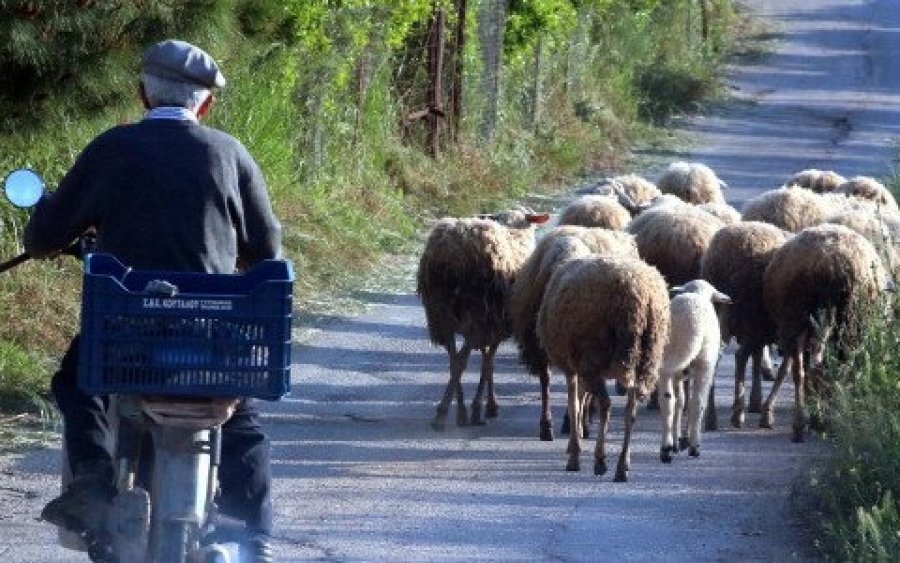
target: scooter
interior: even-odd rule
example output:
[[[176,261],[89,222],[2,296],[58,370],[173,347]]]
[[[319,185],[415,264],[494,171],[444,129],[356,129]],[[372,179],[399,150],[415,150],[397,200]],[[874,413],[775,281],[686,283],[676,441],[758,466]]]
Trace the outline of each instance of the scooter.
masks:
[[[265,260],[244,274],[207,274],[132,270],[110,255],[88,252],[84,257],[79,376],[79,388],[92,395],[109,395],[115,437],[116,495],[99,529],[74,530],[76,538],[61,536],[63,546],[86,550],[92,561],[159,563],[237,563],[241,561],[240,525],[219,514],[215,503],[221,448],[221,429],[243,396],[276,401],[290,391],[290,375],[293,273],[289,261]],[[36,172],[24,169],[12,172],[3,184],[6,197],[15,207],[33,207],[44,193],[44,181]],[[0,264],[0,273],[24,263],[31,257],[26,252]]]

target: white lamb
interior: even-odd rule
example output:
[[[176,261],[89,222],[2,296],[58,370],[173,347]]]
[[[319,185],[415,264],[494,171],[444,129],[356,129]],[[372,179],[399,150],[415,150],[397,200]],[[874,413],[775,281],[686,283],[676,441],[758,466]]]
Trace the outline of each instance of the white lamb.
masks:
[[[693,457],[699,456],[701,425],[721,348],[721,331],[714,303],[731,304],[731,299],[704,280],[697,279],[680,286],[673,287],[670,291],[676,294],[670,301],[671,330],[663,355],[658,386],[660,399],[662,429],[661,462],[670,463],[674,452],[689,448],[689,455]],[[685,402],[682,381],[689,381],[687,424],[688,436],[682,436],[681,420]]]

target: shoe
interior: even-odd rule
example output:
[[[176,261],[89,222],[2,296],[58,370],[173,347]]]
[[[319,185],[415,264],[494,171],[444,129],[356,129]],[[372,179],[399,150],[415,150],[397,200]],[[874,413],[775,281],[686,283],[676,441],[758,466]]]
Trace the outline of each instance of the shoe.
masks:
[[[57,526],[79,534],[89,530],[103,530],[106,516],[116,494],[116,490],[107,479],[101,475],[89,473],[76,477],[68,486],[65,492],[57,498],[49,502],[41,512],[41,518]]]
[[[274,554],[274,550],[271,543],[271,538],[267,535],[261,534],[255,536],[248,541],[248,553],[249,557],[248,561],[251,563],[272,563],[275,561]]]

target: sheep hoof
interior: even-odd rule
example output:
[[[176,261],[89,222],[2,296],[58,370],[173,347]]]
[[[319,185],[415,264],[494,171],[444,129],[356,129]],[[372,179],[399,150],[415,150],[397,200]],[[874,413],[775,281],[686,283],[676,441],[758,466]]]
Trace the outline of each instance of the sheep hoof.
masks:
[[[614,478],[614,482],[627,482],[627,470],[621,466],[617,468],[616,474]]]
[[[671,463],[673,458],[672,455],[674,448],[673,446],[665,446],[661,448],[660,455],[661,462],[666,463]]]
[[[792,442],[797,443],[803,443],[805,440],[804,432],[804,428],[794,426],[793,431]]]
[[[761,398],[751,398],[747,409],[749,413],[757,414],[762,412],[762,407],[763,407]]]
[[[471,417],[470,422],[472,426],[482,426],[486,424],[486,423],[482,416],[481,411],[481,405],[473,405],[471,413]]]
[[[617,380],[616,379],[615,386],[616,395],[623,396],[627,394],[627,389],[622,383]]]
[[[651,396],[648,402],[647,407],[648,410],[659,410],[660,407],[657,394],[654,392]]]
[[[689,440],[687,437],[681,437],[678,441],[678,451],[683,451],[686,449],[688,449],[690,445]]]
[[[486,406],[485,415],[486,418],[497,418],[499,413],[499,405],[495,402],[488,402]]]
[[[596,460],[594,467],[594,475],[599,476],[603,475],[607,472],[608,468],[606,462],[601,460]]]
[[[567,463],[566,467],[566,471],[572,472],[576,472],[580,471],[580,465],[579,460],[575,459],[574,460],[570,459]]]
[[[731,419],[731,425],[735,428],[739,429],[742,428],[745,420],[745,415],[741,412],[733,412]]]
[[[590,430],[588,425],[584,425],[582,433],[582,438],[585,439],[589,439],[590,437]]]
[[[560,430],[561,434],[568,435],[570,431],[570,420],[567,412],[563,419]]]
[[[718,424],[717,417],[713,416],[705,416],[704,429],[706,431],[713,432],[718,430]]]
[[[767,367],[761,369],[761,375],[763,380],[771,382],[775,380],[775,375],[772,369]]]
[[[773,428],[774,422],[774,416],[772,410],[766,410],[761,414],[759,425],[761,428],[765,428],[769,429]]]
[[[461,427],[468,426],[468,419],[467,412],[465,407],[460,407],[462,408],[457,409],[456,416],[456,425]]]
[[[554,441],[554,436],[552,428],[552,422],[548,420],[542,420],[540,424],[540,441]]]
[[[700,451],[699,446],[695,447],[690,447],[688,453],[690,457],[695,457],[695,458],[700,456]]]

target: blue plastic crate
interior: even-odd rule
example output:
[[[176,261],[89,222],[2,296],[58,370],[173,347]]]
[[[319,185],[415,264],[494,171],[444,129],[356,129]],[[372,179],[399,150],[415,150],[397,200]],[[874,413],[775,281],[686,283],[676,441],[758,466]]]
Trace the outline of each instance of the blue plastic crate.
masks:
[[[91,254],[86,257],[83,283],[79,375],[79,387],[91,394],[121,393],[190,396],[247,397],[276,400],[290,391],[291,338],[293,273],[290,263],[280,260],[262,261],[245,274],[210,274],[130,270],[111,255]],[[162,280],[178,288],[172,296],[145,290],[157,280]]]

